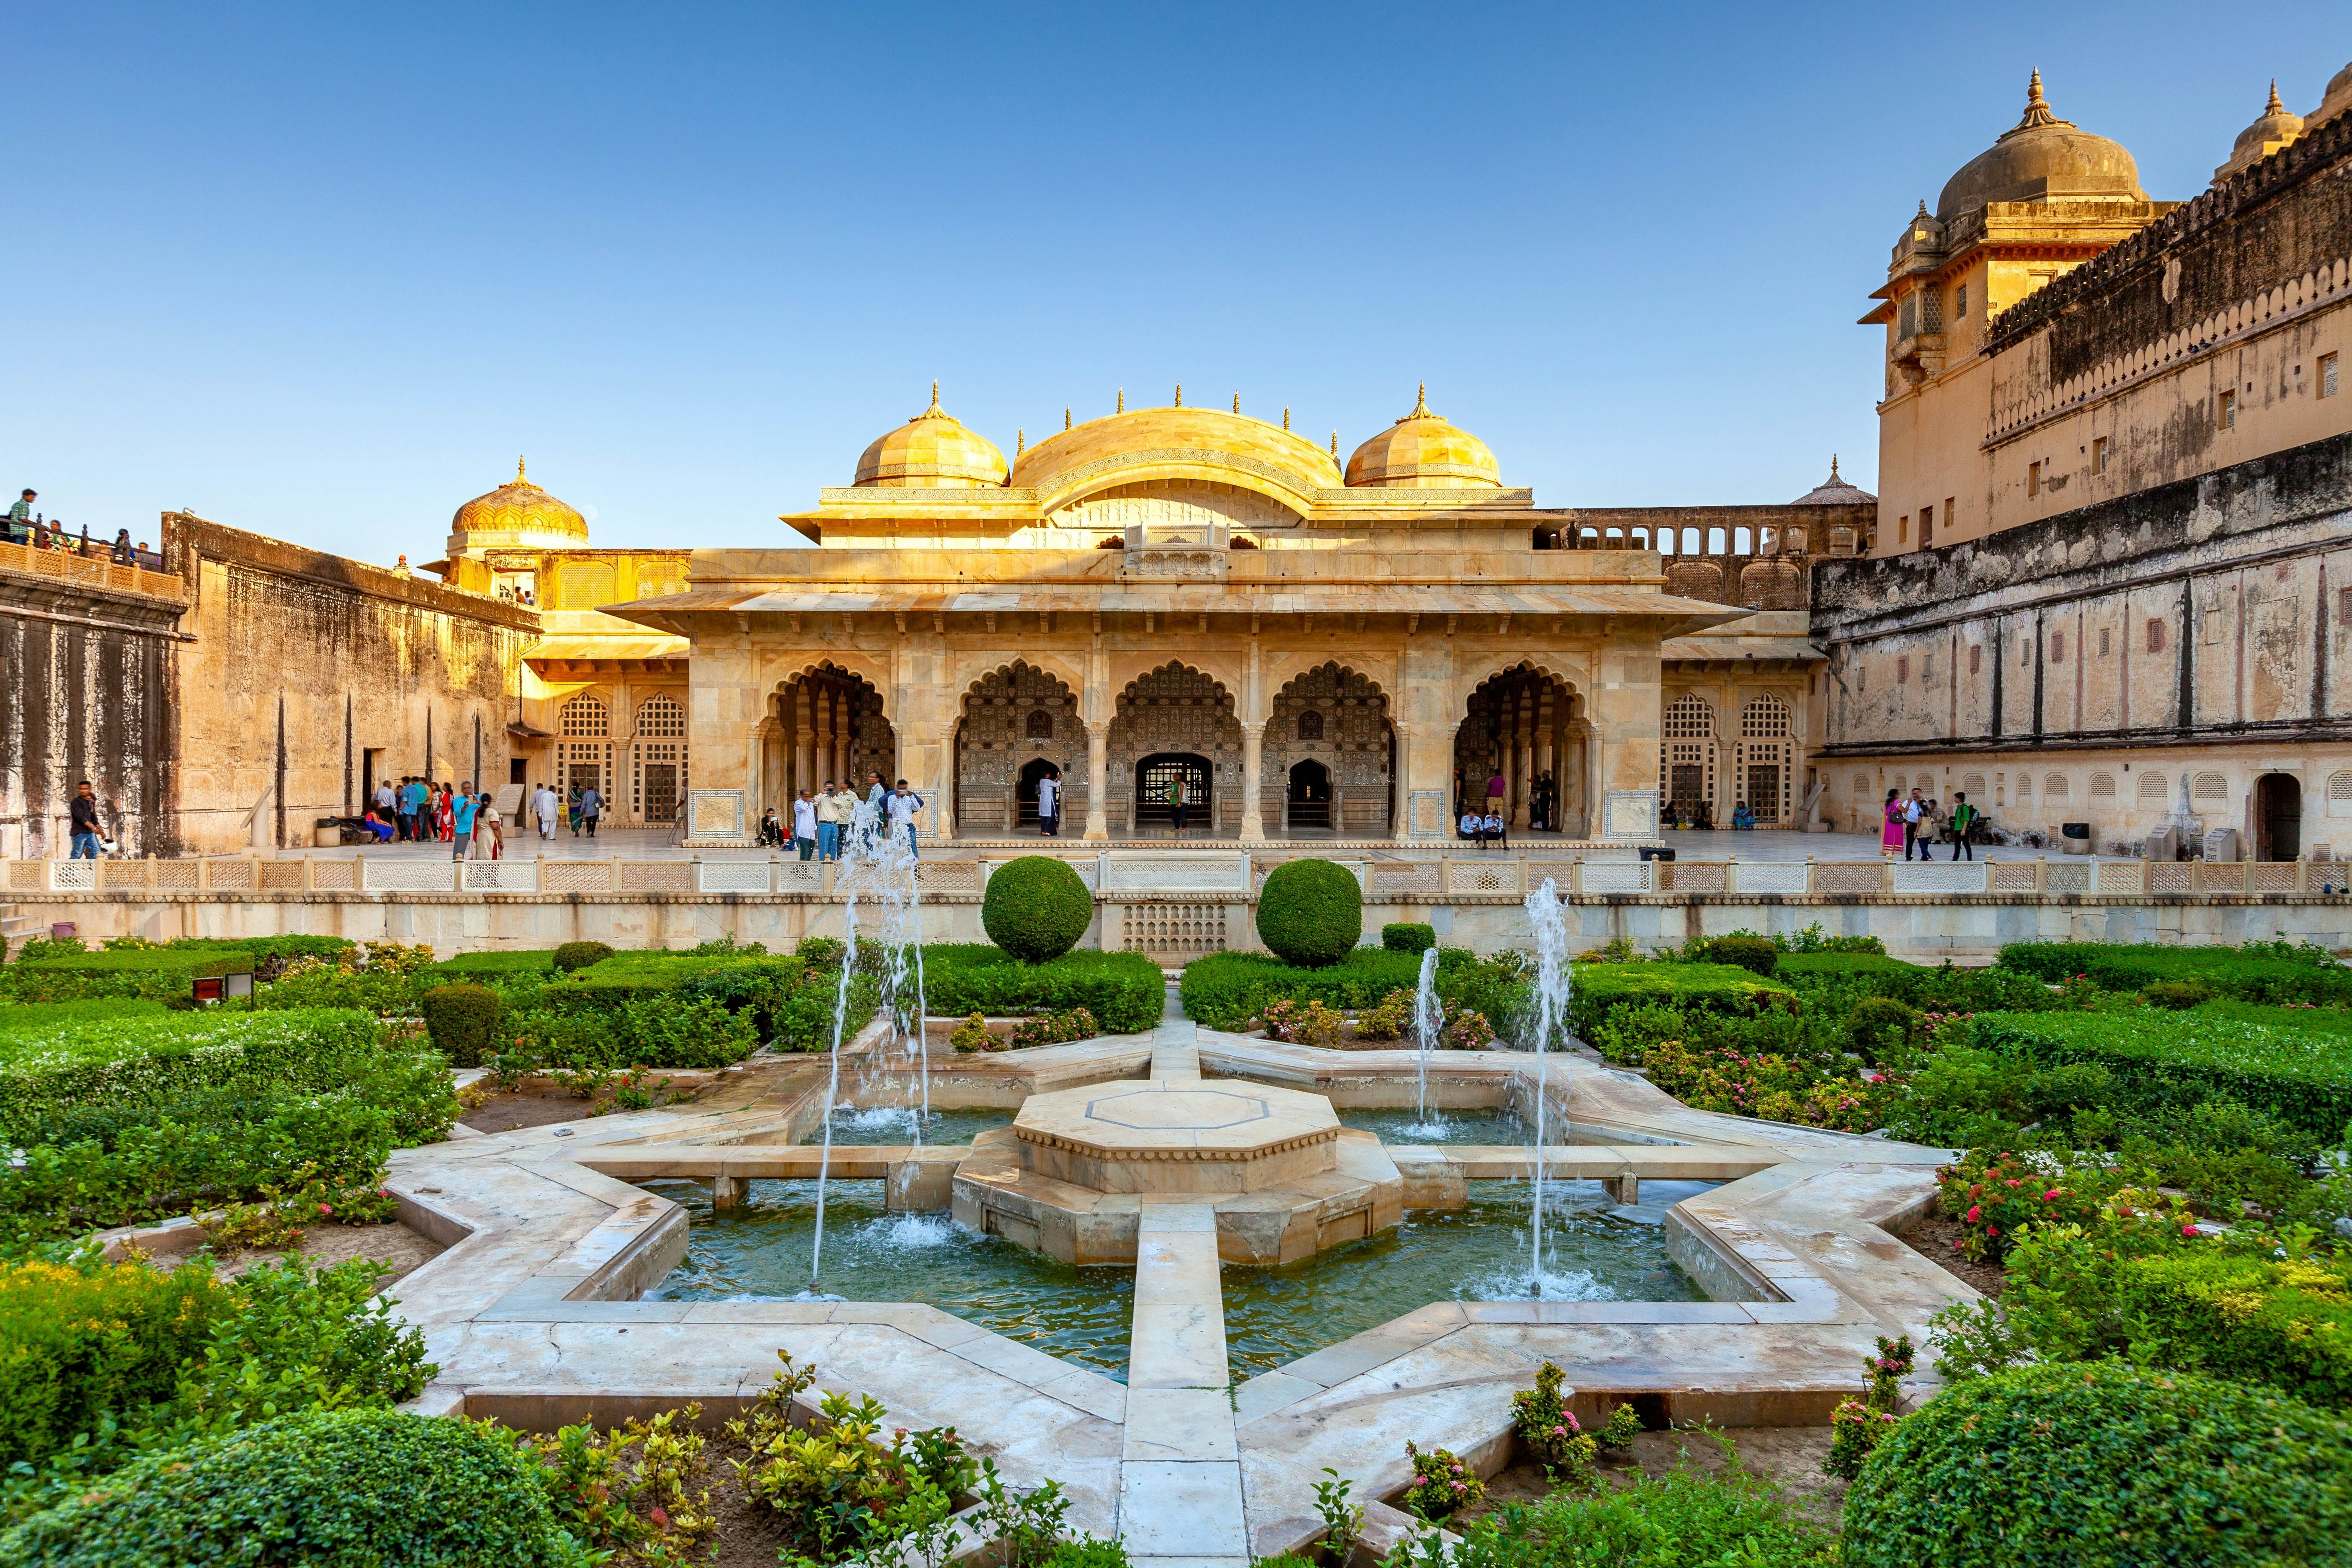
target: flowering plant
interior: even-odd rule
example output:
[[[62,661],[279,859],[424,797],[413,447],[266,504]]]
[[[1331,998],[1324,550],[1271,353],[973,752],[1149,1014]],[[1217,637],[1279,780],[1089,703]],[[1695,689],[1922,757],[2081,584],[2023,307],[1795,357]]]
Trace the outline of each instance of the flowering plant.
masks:
[[[1844,1400],[1832,1413],[1832,1443],[1823,1470],[1851,1481],[1857,1476],[1869,1455],[1897,1424],[1901,1381],[1914,1367],[1914,1349],[1907,1333],[1892,1341],[1878,1335],[1876,1353],[1864,1359],[1867,1390],[1864,1401]]]
[[[1515,1430],[1526,1449],[1564,1483],[1589,1483],[1599,1446],[1595,1436],[1583,1432],[1576,1415],[1567,1408],[1566,1401],[1575,1391],[1563,1388],[1564,1373],[1548,1359],[1539,1367],[1535,1389],[1515,1392],[1512,1398]]]
[[[1265,1005],[1261,1020],[1268,1039],[1326,1047],[1337,1045],[1340,1036],[1345,1016],[1318,1000],[1309,1000],[1302,1004],[1286,997]]]
[[[1426,1520],[1441,1520],[1485,1496],[1484,1481],[1451,1451],[1440,1447],[1424,1454],[1408,1440],[1414,1479],[1403,1497],[1407,1510]]]
[[[1493,1040],[1496,1032],[1484,1014],[1472,1010],[1464,1010],[1448,1018],[1444,1031],[1445,1047],[1455,1049],[1482,1049]]]
[[[2086,1223],[2098,1214],[2099,1204],[2074,1186],[2012,1152],[1971,1150],[1958,1164],[1940,1168],[1937,1175],[1940,1204],[1946,1213],[1961,1220],[1966,1234],[1955,1246],[1972,1260],[1999,1260],[2014,1246],[2024,1226],[2036,1224]]]

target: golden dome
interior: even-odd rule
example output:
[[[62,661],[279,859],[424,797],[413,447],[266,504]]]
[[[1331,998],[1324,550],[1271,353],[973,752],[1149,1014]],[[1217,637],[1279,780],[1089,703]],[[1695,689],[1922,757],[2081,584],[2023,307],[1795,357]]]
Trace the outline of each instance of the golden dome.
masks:
[[[2304,130],[2307,133],[2322,123],[2352,108],[2352,64],[2348,64],[2331,79],[2324,90],[2321,104],[2305,120]]]
[[[2305,131],[2305,120],[2285,110],[2273,79],[2264,113],[2237,136],[2230,160],[2217,169],[2213,179],[2216,184],[2290,144]]]
[[[906,424],[876,439],[862,454],[853,480],[854,485],[887,488],[978,488],[1003,486],[1008,471],[1000,450],[943,411],[938,401],[938,384],[933,384],[930,405]]]
[[[2119,143],[2079,130],[2074,123],[2058,119],[2046,103],[2037,69],[2030,81],[2028,102],[2020,122],[1954,175],[1940,194],[1936,216],[1945,223],[1990,203],[2103,198],[2144,202],[2148,199],[2137,183],[2136,161]]]
[[[1259,489],[1267,484],[1302,498],[1316,489],[1339,488],[1340,477],[1334,458],[1309,439],[1266,421],[1215,409],[1178,406],[1120,411],[1061,431],[1023,453],[1011,479],[1014,486],[1054,489],[1058,479],[1084,485],[1087,491],[1152,479],[1202,479]]]
[[[588,541],[587,521],[580,512],[529,481],[520,457],[514,480],[463,504],[453,515],[451,550],[466,549],[466,543],[583,544]],[[496,539],[481,539],[483,535],[503,536]]]
[[[1359,447],[1349,460],[1344,481],[1349,486],[1396,488],[1500,487],[1498,466],[1493,453],[1480,440],[1426,409],[1424,386],[1418,392],[1415,409]]]

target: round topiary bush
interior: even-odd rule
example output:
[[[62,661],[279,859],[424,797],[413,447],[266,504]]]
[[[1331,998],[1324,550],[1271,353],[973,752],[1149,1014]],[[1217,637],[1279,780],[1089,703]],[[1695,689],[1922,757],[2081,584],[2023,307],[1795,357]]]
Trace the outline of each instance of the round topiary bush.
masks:
[[[1873,1063],[1885,1063],[1891,1053],[1916,1039],[1926,1022],[1919,1012],[1895,998],[1872,995],[1857,1002],[1846,1018],[1849,1043],[1856,1052]]]
[[[148,1458],[78,1489],[72,1499],[0,1534],[0,1561],[24,1568],[162,1568],[215,1563],[302,1563],[310,1568],[419,1568],[497,1563],[526,1568],[566,1568],[587,1563],[586,1552],[557,1524],[534,1464],[488,1425],[384,1410],[348,1410],[287,1417]]]
[[[995,868],[990,873],[983,900],[982,922],[987,935],[1001,950],[1032,964],[1048,962],[1068,952],[1085,934],[1093,914],[1093,897],[1076,872],[1058,858],[1027,855]]]
[[[1778,950],[1768,938],[1728,936],[1712,940],[1705,950],[1706,961],[1712,963],[1743,967],[1761,976],[1771,976],[1778,965]]]
[[[2042,1365],[1959,1384],[1901,1423],[1877,1446],[1848,1496],[1840,1561],[1856,1568],[1915,1568],[1928,1542],[1937,1563],[1951,1568],[2036,1568],[2050,1563],[2194,1563],[2216,1567],[2341,1561],[2352,1530],[2352,1424],[2297,1400],[2253,1386],[2100,1363]]]
[[[567,973],[588,967],[613,956],[615,950],[602,942],[568,942],[558,947],[553,953],[552,962],[555,968]]]
[[[504,1005],[497,991],[478,984],[459,983],[428,988],[419,996],[419,1005],[430,1043],[457,1068],[474,1068],[497,1052],[504,1043],[500,1034]]]
[[[1360,888],[1353,873],[1337,863],[1307,858],[1276,867],[1267,877],[1260,895],[1255,920],[1257,933],[1267,948],[1287,963],[1305,967],[1321,967],[1339,962],[1357,945],[1362,935],[1362,900]]]

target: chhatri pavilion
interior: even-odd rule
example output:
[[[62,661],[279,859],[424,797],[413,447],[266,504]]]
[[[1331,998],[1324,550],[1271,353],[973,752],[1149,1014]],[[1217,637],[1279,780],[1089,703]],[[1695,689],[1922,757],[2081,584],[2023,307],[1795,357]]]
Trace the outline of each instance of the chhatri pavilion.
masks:
[[[1484,806],[1493,773],[1505,779],[1505,815],[1523,829],[1551,803],[1552,827],[1570,837],[1649,838],[1658,830],[1660,797],[1681,795],[1665,710],[1705,687],[1704,786],[1710,799],[1752,795],[1770,826],[1794,822],[1806,694],[1820,656],[1806,641],[1801,603],[1775,614],[1762,568],[1797,577],[1805,551],[1801,508],[1732,509],[1789,516],[1740,547],[1754,562],[1716,569],[1695,531],[1670,569],[1656,552],[1680,513],[1645,512],[1646,527],[1595,526],[1601,515],[1537,510],[1479,439],[1417,403],[1346,459],[1280,423],[1186,405],[1119,410],[1004,455],[940,406],[931,405],[866,447],[851,484],[782,519],[816,549],[695,550],[683,587],[607,605],[596,620],[685,639],[689,843],[746,843],[763,814],[828,780],[906,777],[928,800],[926,836],[983,840],[1034,828],[1039,778],[1062,780],[1064,834],[1088,838],[1164,836],[1181,799],[1191,836],[1256,840],[1290,835],[1432,845],[1450,839],[1465,796]],[[1715,569],[1705,597],[1670,592],[1670,570]]]

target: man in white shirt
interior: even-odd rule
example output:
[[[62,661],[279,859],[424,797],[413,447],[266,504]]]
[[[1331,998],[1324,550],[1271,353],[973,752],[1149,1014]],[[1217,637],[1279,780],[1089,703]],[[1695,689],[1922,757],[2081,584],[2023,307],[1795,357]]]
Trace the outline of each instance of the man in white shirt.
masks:
[[[814,804],[811,790],[802,789],[793,805],[793,834],[799,859],[804,861],[811,859],[816,848],[817,826]]]
[[[922,798],[909,788],[906,780],[900,777],[887,801],[889,830],[893,837],[903,837],[912,858],[919,858],[912,817],[925,806]]]
[[[1481,851],[1485,846],[1482,817],[1476,812],[1465,812],[1457,825],[1461,837],[1475,840]]]
[[[1049,773],[1041,778],[1037,786],[1037,801],[1042,837],[1057,837],[1058,819],[1059,786],[1058,779]]]
[[[1905,858],[1907,862],[1914,858],[1913,851],[1919,836],[1925,807],[1920,792],[1915,787],[1904,807],[1905,833]],[[1927,858],[1932,858],[1931,846]]]
[[[549,785],[542,782],[531,800],[531,812],[537,823],[541,838],[544,841],[552,839],[562,811],[562,802]]]
[[[847,791],[836,789],[834,781],[828,779],[814,804],[818,856],[819,861],[837,861],[841,857],[843,832],[854,818],[855,797]]]

